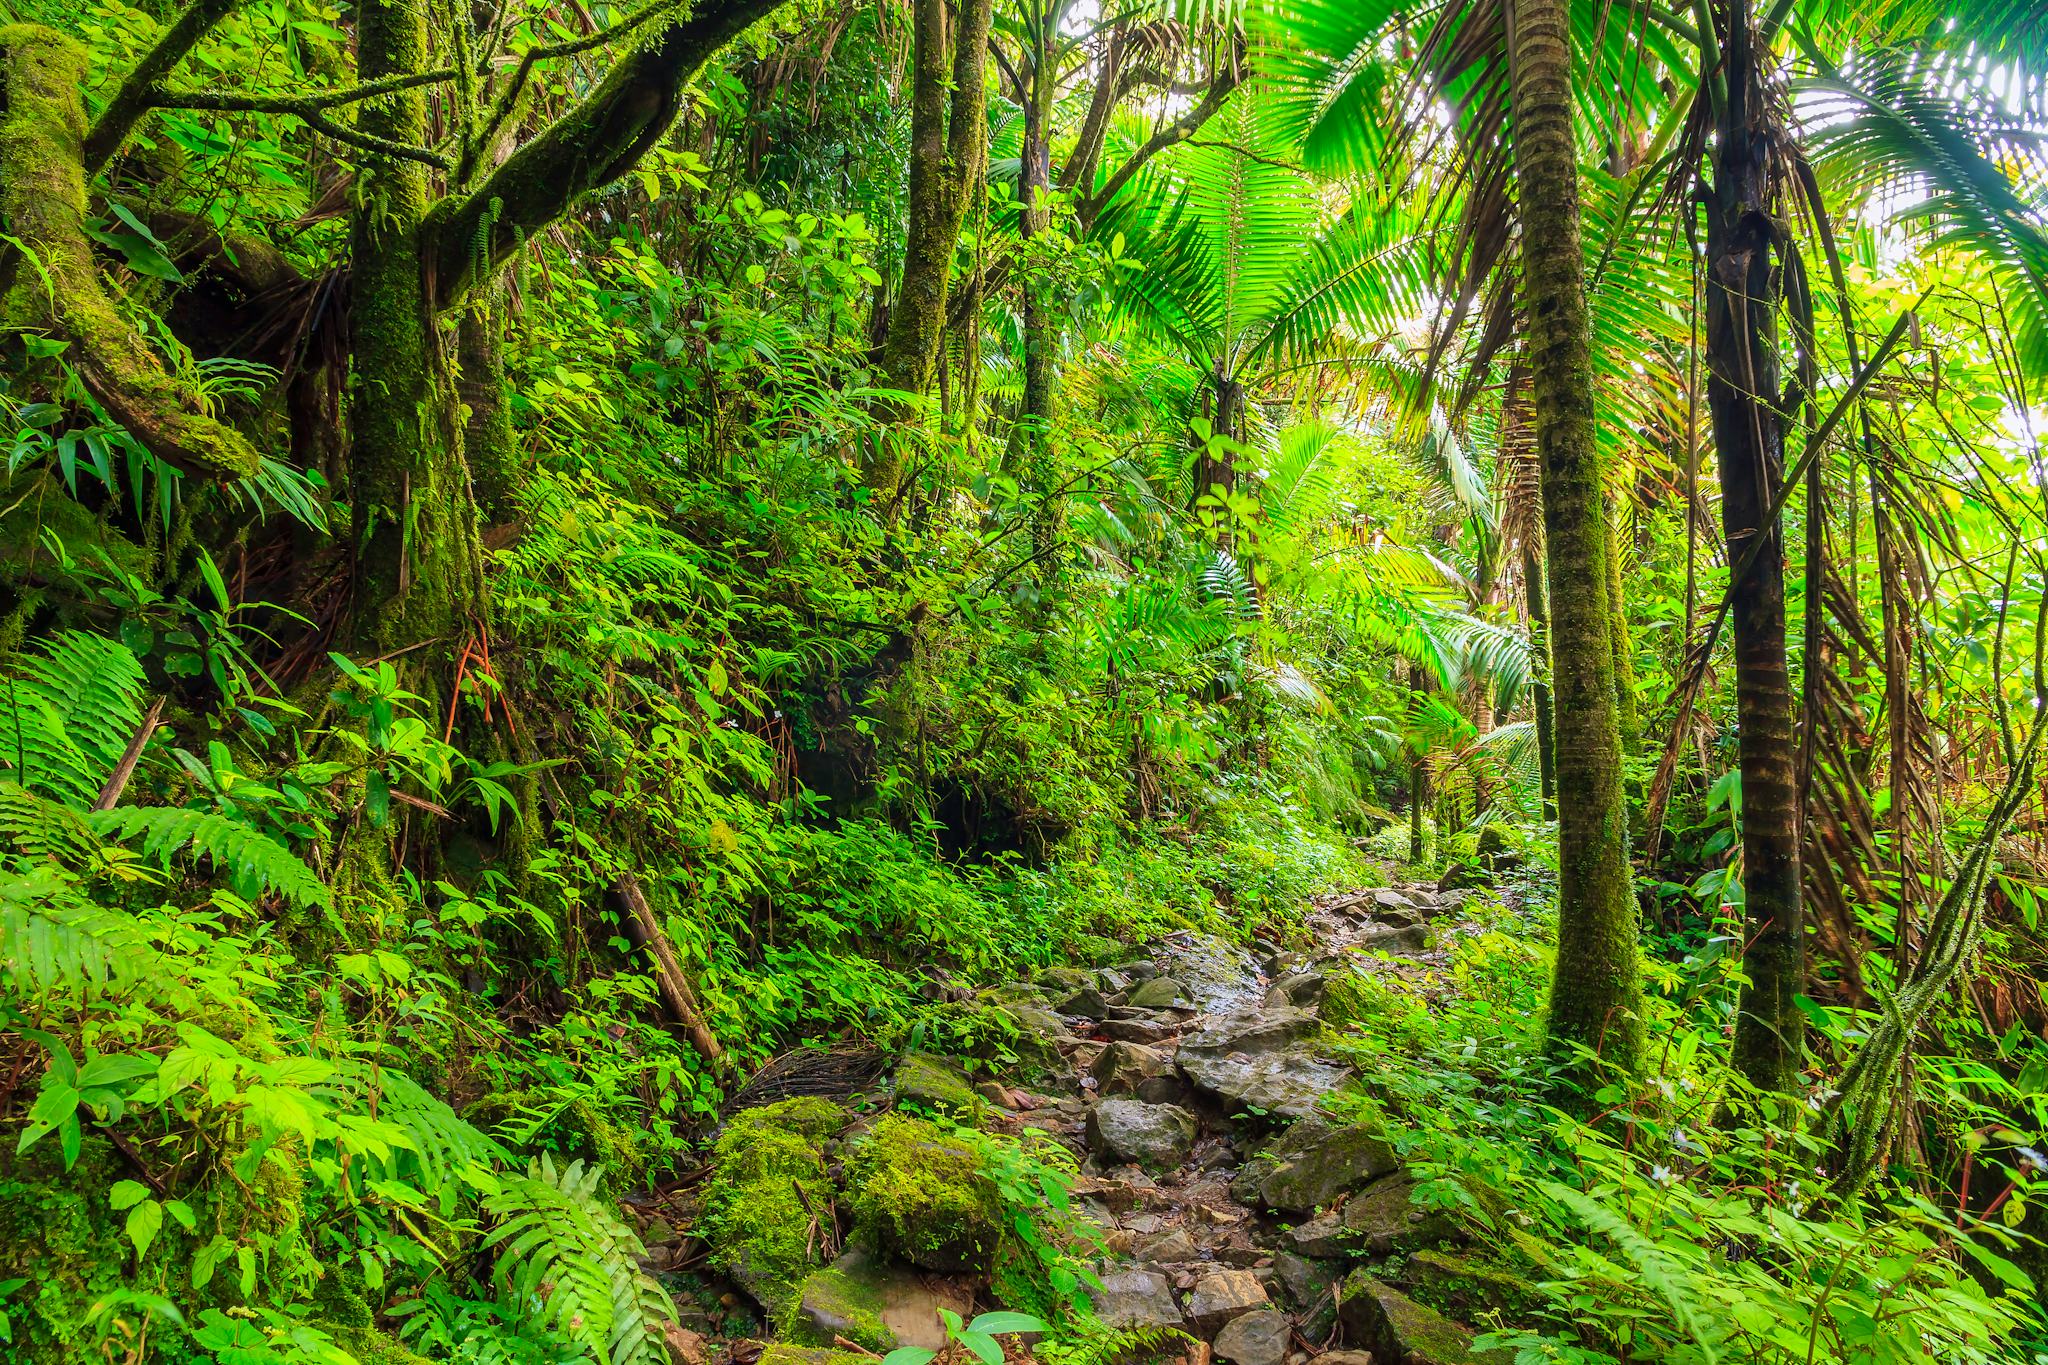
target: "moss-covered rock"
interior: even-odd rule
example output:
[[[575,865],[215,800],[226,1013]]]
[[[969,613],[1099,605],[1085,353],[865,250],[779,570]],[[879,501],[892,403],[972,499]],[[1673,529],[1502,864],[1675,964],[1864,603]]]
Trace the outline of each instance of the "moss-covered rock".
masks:
[[[864,1354],[821,1347],[807,1347],[785,1342],[769,1344],[758,1359],[757,1365],[857,1365],[872,1361],[872,1357]]]
[[[1488,1261],[1435,1248],[1418,1251],[1409,1260],[1405,1281],[1411,1283],[1414,1297],[1431,1307],[1461,1317],[1472,1318],[1484,1311],[1495,1311],[1511,1319],[1525,1315],[1540,1299],[1532,1282]]]
[[[818,1251],[831,1230],[820,1226],[833,1194],[822,1144],[845,1124],[846,1114],[829,1100],[803,1096],[743,1112],[732,1120],[714,1146],[701,1233],[712,1250],[712,1261],[773,1317],[792,1305],[798,1283],[823,1263]]]
[[[1360,1270],[1344,1281],[1339,1294],[1339,1320],[1347,1343],[1370,1350],[1376,1360],[1409,1362],[1413,1365],[1509,1365],[1515,1354],[1510,1350],[1475,1351],[1473,1332]]]
[[[897,1067],[894,1084],[894,1098],[898,1105],[966,1118],[978,1113],[985,1106],[970,1084],[964,1071],[949,1059],[925,1053],[905,1054]]]
[[[965,1317],[971,1313],[971,1297],[884,1261],[865,1246],[849,1247],[833,1264],[805,1278],[783,1323],[785,1334],[800,1342],[828,1345],[841,1338],[873,1351],[886,1352],[906,1345],[938,1350],[947,1340],[939,1310],[944,1307]]]
[[[982,1170],[980,1156],[971,1143],[924,1120],[894,1114],[878,1123],[856,1152],[848,1173],[848,1203],[857,1233],[881,1250],[929,1270],[947,1273],[986,1270],[1000,1235],[996,1191]]]

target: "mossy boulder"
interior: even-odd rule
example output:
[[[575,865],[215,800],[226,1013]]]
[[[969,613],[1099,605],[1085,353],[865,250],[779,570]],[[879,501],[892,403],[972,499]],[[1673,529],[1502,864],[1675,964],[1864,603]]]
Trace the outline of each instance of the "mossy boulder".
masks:
[[[806,1347],[784,1342],[770,1343],[759,1357],[755,1365],[860,1365],[873,1359],[871,1355],[820,1347]]]
[[[1346,1343],[1371,1351],[1376,1360],[1423,1365],[1510,1365],[1515,1353],[1511,1350],[1474,1350],[1474,1333],[1361,1270],[1350,1276],[1340,1289],[1338,1314]]]
[[[981,1272],[987,1269],[1000,1235],[996,1189],[983,1171],[979,1153],[968,1140],[924,1120],[898,1114],[882,1119],[862,1142],[849,1163],[847,1203],[857,1234],[882,1251],[922,1268],[942,1273]]]
[[[835,1262],[805,1278],[783,1323],[785,1335],[800,1342],[830,1345],[842,1339],[878,1353],[909,1346],[937,1349],[946,1345],[945,1327],[938,1311],[944,1307],[964,1316],[971,1316],[971,1296],[885,1261],[868,1248],[858,1245],[848,1248]]]
[[[898,1062],[894,1082],[895,1104],[965,1118],[978,1114],[985,1104],[972,1088],[963,1069],[950,1059],[926,1053],[908,1053]]]
[[[822,1144],[845,1124],[846,1113],[826,1099],[801,1097],[742,1112],[731,1121],[714,1146],[701,1232],[712,1251],[712,1261],[773,1317],[793,1303],[797,1284],[823,1263],[817,1251],[829,1238],[830,1229],[820,1226],[833,1194]]]
[[[1433,1248],[1417,1251],[1409,1260],[1404,1282],[1411,1284],[1414,1297],[1439,1311],[1470,1318],[1491,1310],[1511,1319],[1525,1316],[1539,1301],[1539,1295],[1531,1281],[1479,1258]]]

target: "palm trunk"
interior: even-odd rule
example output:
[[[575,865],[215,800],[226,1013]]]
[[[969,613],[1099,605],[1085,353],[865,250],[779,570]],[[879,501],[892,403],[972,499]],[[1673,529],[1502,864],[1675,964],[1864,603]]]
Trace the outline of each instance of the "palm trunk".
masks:
[[[1560,854],[1558,949],[1548,1020],[1552,1045],[1562,1053],[1586,1048],[1614,1068],[1633,1069],[1641,1050],[1638,920],[1627,860],[1613,653],[1610,637],[1609,539],[1595,439],[1590,320],[1584,287],[1577,168],[1572,126],[1572,78],[1567,5],[1561,0],[1514,0],[1511,15],[1512,94],[1522,221],[1523,284],[1535,433],[1541,469],[1549,583],[1558,587],[1550,602]]]
[[[1531,688],[1537,739],[1542,813],[1545,819],[1556,819],[1556,758],[1554,750],[1555,717],[1550,684],[1551,663],[1548,591],[1542,563],[1534,548],[1524,545],[1522,566],[1532,651],[1535,660],[1533,684]]]
[[[1797,749],[1788,663],[1782,535],[1778,526],[1763,524],[1783,477],[1783,434],[1778,405],[1780,376],[1774,309],[1781,290],[1770,216],[1775,199],[1766,118],[1745,2],[1731,8],[1724,60],[1728,93],[1719,114],[1708,214],[1705,311],[1708,401],[1719,462],[1724,530],[1730,563],[1738,567],[1759,535],[1764,543],[1732,590],[1731,619],[1737,690],[1748,977],[1736,1026],[1733,1061],[1753,1085],[1780,1092],[1794,1088],[1802,1056],[1804,1018],[1794,1002],[1803,985],[1803,930]]]

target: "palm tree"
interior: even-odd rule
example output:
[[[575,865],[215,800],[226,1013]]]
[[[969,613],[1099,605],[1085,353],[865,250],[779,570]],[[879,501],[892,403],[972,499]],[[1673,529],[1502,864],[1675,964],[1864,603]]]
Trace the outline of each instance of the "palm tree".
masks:
[[[1544,511],[1555,754],[1559,817],[1559,944],[1550,1002],[1550,1036],[1559,1044],[1589,1048],[1607,1062],[1632,1070],[1640,1052],[1638,918],[1627,859],[1619,723],[1609,622],[1620,606],[1610,596],[1610,544],[1595,430],[1591,319],[1587,303],[1580,229],[1578,158],[1573,132],[1572,57],[1566,0],[1514,0],[1511,86],[1521,225],[1522,307],[1527,334],[1525,348]]]

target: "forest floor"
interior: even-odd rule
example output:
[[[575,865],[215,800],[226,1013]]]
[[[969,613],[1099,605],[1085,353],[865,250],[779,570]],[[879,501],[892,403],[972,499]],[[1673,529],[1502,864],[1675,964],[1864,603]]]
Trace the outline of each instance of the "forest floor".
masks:
[[[1473,1319],[1517,1289],[1459,1256],[1451,1220],[1414,1202],[1418,1183],[1372,1124],[1349,1067],[1327,1047],[1323,1009],[1354,973],[1401,973],[1424,998],[1448,989],[1449,942],[1468,930],[1461,892],[1399,884],[1327,897],[1314,904],[1300,951],[1256,941],[1247,949],[1188,932],[1169,934],[1114,968],[1056,969],[979,994],[1005,1008],[1042,1047],[1018,1050],[1027,1059],[973,1079],[953,1059],[910,1053],[866,1094],[836,1096],[858,1109],[949,1112],[987,1133],[1061,1142],[1080,1164],[1070,1192],[1077,1209],[1100,1230],[1091,1296],[1102,1328],[1181,1331],[1180,1359],[1251,1365],[1399,1365],[1491,1359],[1471,1349],[1472,1331],[1447,1314]],[[989,1288],[977,1276],[936,1276],[854,1244],[837,1258],[838,1288],[804,1286],[779,1321],[791,1344],[767,1345],[745,1334],[746,1319],[711,1306],[687,1327],[679,1362],[837,1362],[829,1348],[855,1345],[842,1287],[851,1276],[900,1346],[944,1347],[937,1309],[989,1307]],[[652,1269],[701,1264],[704,1249],[667,1229],[693,1225],[688,1182],[639,1212],[651,1235]],[[742,1107],[808,1089],[791,1072],[738,1097]]]

